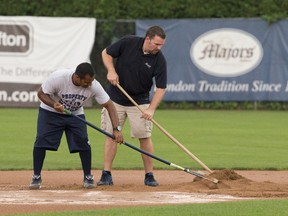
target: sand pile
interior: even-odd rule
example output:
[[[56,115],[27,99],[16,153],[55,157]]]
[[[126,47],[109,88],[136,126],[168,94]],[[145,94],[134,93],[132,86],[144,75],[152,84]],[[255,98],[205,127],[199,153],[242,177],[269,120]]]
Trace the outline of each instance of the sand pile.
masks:
[[[194,182],[199,182],[206,186],[210,189],[229,188],[231,187],[224,183],[225,182],[230,181],[241,180],[245,180],[245,178],[234,171],[229,169],[225,169],[225,170],[214,171],[213,173],[209,175],[205,175],[205,177],[206,177],[212,180],[212,181],[207,180],[203,178],[198,177],[194,178]],[[220,182],[216,183],[211,182],[215,179],[216,179]]]
[[[225,169],[225,170],[214,171],[213,173],[208,176],[211,177],[218,179],[220,181],[226,180],[229,181],[237,180],[241,179],[245,179],[244,177],[238,174],[234,171],[229,169]]]

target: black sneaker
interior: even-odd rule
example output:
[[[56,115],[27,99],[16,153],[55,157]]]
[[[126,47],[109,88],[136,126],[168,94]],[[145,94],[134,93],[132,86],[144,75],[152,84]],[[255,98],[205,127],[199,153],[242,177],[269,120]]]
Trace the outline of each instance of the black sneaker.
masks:
[[[84,182],[83,180],[84,184],[84,188],[88,189],[95,188],[94,180],[94,176],[92,175],[87,175],[85,176],[84,177]]]
[[[41,180],[41,175],[33,175],[32,177],[32,181],[29,186],[29,189],[39,189],[41,188],[42,178]]]
[[[112,176],[110,171],[106,171],[104,170],[103,169],[101,178],[97,183],[98,186],[105,185],[113,185]]]
[[[159,185],[155,179],[154,180],[154,176],[152,172],[147,173],[145,175],[144,184],[147,186],[157,186]]]

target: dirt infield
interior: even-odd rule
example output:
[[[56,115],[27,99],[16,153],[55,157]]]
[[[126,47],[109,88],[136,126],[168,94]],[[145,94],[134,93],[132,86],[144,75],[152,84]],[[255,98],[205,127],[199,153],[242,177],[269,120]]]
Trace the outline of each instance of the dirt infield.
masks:
[[[216,171],[207,177],[217,178],[220,182],[216,185],[211,182],[177,170],[170,171],[164,170],[158,170],[154,171],[155,176],[161,186],[155,187],[150,187],[144,186],[143,180],[144,174],[142,170],[127,170],[123,171],[112,171],[114,186],[95,187],[95,189],[85,190],[82,186],[82,171],[43,171],[42,175],[43,181],[41,190],[28,190],[28,184],[30,183],[32,171],[0,171],[0,214],[19,213],[78,210],[91,209],[102,209],[107,208],[152,205],[161,205],[187,203],[220,202],[246,199],[275,199],[288,198],[288,171],[240,171],[226,170]],[[101,171],[95,170],[93,171],[96,181],[100,177]]]

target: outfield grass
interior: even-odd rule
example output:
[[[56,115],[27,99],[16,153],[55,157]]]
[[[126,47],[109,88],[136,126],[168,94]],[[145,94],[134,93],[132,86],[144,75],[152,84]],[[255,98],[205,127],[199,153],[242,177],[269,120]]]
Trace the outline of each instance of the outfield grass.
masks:
[[[288,145],[287,146],[288,135],[287,112],[265,111],[206,111],[184,110],[158,110],[153,118],[192,153],[211,169],[222,169],[226,168],[235,169],[266,169],[281,170],[288,169],[287,159]],[[1,123],[0,128],[1,134],[0,145],[1,149],[0,154],[0,170],[13,170],[32,169],[32,151],[35,138],[38,109],[10,109],[2,108],[0,111],[0,119]],[[188,155],[154,125],[153,138],[155,146],[155,155],[161,158],[184,167],[195,169],[201,169],[201,167]],[[53,170],[66,169],[81,169],[78,154],[69,154],[65,138],[64,136],[58,152],[48,152],[43,169]],[[124,145],[120,145],[114,164],[114,169],[142,169],[142,161],[139,153]],[[103,147],[104,135],[89,127],[89,131],[90,141],[92,145],[93,163],[92,165],[94,169],[101,169],[103,162]],[[86,120],[100,127],[100,109],[86,109]],[[124,128],[125,141],[139,148],[138,141],[129,137],[128,122]],[[171,169],[167,165],[155,160],[155,169]]]

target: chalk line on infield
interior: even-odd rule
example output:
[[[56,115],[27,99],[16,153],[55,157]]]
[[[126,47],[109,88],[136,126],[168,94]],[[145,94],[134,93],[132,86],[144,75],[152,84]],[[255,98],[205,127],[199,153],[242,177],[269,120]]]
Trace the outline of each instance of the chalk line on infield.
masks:
[[[199,193],[175,192],[166,191],[160,192],[127,192],[105,191],[70,190],[25,190],[21,191],[0,191],[0,205],[5,204],[24,204],[26,205],[43,204],[83,205],[129,205],[133,204],[137,205],[142,204],[176,204],[199,203],[220,202],[252,199],[250,198],[245,198],[235,197],[228,195],[211,195]]]

